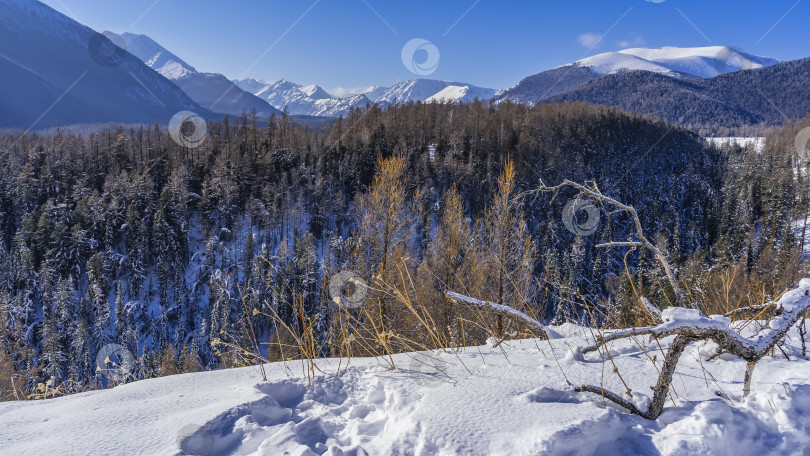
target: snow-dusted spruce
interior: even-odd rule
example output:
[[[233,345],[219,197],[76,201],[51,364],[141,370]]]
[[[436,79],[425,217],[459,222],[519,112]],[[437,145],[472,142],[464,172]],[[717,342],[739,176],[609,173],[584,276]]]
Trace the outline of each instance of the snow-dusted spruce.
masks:
[[[687,303],[668,262],[664,254],[651,242],[644,235],[641,222],[637,212],[634,208],[602,194],[595,182],[591,182],[590,187],[568,180],[563,181],[560,185],[548,186],[541,181],[539,187],[523,194],[525,195],[554,192],[555,193],[565,187],[571,187],[579,191],[578,197],[589,197],[613,206],[619,210],[628,213],[632,218],[634,225],[637,241],[611,242],[595,245],[599,248],[624,247],[642,247],[651,251],[661,264],[665,272],[669,282],[674,292],[677,304],[682,307],[698,308],[694,303]]]
[[[636,414],[648,419],[656,419],[661,413],[678,360],[683,351],[689,343],[701,340],[711,340],[718,344],[718,348],[748,361],[744,382],[744,395],[748,395],[754,365],[776,345],[810,308],[810,279],[801,279],[798,287],[787,292],[776,302],[772,304],[776,316],[771,319],[767,328],[752,338],[746,338],[729,327],[730,319],[723,316],[706,317],[696,310],[679,307],[671,307],[662,312],[663,323],[654,327],[635,328],[628,330],[615,332],[601,337],[597,343],[582,349],[583,353],[593,352],[611,341],[642,335],[650,335],[655,338],[659,339],[674,335],[675,337],[665,357],[651,403],[646,411],[639,410],[635,405],[616,394],[597,386],[583,385],[574,387],[577,391],[597,393]],[[756,306],[761,312],[766,306]]]

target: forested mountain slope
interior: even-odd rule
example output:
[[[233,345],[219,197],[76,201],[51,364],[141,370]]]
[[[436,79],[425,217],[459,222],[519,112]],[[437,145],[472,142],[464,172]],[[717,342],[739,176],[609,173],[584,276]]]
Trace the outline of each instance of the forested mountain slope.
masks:
[[[793,122],[810,114],[810,97],[806,96],[807,77],[810,66],[810,59],[786,62],[764,68],[735,72],[708,79],[679,79],[644,71],[636,71],[602,76],[574,90],[547,98],[548,102],[561,102],[580,101],[602,105],[614,106],[637,113],[653,115],[696,131],[717,132],[720,128],[732,130],[748,126],[773,126]]]

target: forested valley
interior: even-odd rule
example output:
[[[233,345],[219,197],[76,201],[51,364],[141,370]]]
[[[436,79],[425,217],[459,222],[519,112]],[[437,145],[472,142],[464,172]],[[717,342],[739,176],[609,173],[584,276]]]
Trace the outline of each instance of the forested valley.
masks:
[[[661,309],[673,304],[673,291],[659,263],[644,249],[596,247],[604,242],[633,240],[633,220],[596,201],[598,224],[586,233],[568,229],[562,218],[575,192],[533,192],[541,183],[555,185],[565,180],[595,183],[603,194],[636,208],[645,234],[667,257],[683,290],[707,315],[776,298],[800,277],[809,191],[792,140],[806,121],[768,132],[765,150],[709,147],[698,135],[653,118],[577,103],[528,106],[504,102],[496,106],[476,102],[463,104],[409,103],[382,110],[374,106],[355,110],[326,128],[309,128],[283,116],[259,119],[253,114],[208,123],[209,136],[197,148],[180,147],[163,128],[116,129],[80,136],[65,132],[0,139],[0,400],[34,397],[44,384],[62,394],[106,387],[112,383],[97,370],[97,353],[108,344],[118,344],[134,354],[134,365],[124,381],[252,364],[251,349],[272,361],[313,356],[382,355],[405,350],[479,344],[489,337],[519,337],[527,328],[447,302],[446,290],[519,309],[545,322],[628,327],[644,321],[637,301],[643,295]],[[370,287],[359,306],[337,306],[329,282],[346,271],[359,277]]]

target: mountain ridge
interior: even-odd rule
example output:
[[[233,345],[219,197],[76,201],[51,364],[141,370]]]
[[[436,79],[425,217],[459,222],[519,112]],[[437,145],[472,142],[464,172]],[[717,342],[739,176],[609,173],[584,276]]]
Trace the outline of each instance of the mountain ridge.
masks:
[[[281,114],[276,108],[258,97],[238,87],[224,76],[218,73],[211,73],[199,72],[193,67],[146,35],[129,33],[117,34],[108,31],[103,34],[112,39],[118,38],[125,44],[124,48],[154,70],[173,82],[189,96],[192,100],[214,112],[238,116],[245,112],[256,110],[257,114],[264,117],[274,114]]]
[[[561,102],[581,102],[614,107],[641,114],[652,115],[707,134],[715,132],[719,128],[739,129],[745,127],[782,125],[785,121],[797,120],[810,114],[810,98],[796,95],[804,93],[810,68],[810,58],[784,62],[768,67],[730,73],[707,79],[679,79],[656,73],[638,70],[601,76],[576,89],[541,100],[542,103]]]
[[[726,46],[686,47],[667,46],[660,48],[633,48],[603,53],[588,57],[528,76],[513,86],[502,91],[493,101],[498,102],[508,99],[512,101],[531,104],[580,87],[602,76],[631,71],[646,71],[680,79],[700,78],[704,79],[737,71],[767,67],[780,63],[778,60],[749,54],[741,50]]]
[[[4,83],[0,88],[0,127],[21,128],[43,128],[68,124],[103,122],[142,123],[167,122],[179,110],[192,110],[206,116],[212,114],[196,103],[169,80],[154,71],[134,56],[126,52],[108,53],[112,45],[106,37],[39,2],[10,0],[0,0],[0,14],[5,18],[0,24],[0,71],[4,76]]]
[[[633,70],[643,70],[681,77],[695,77],[708,78],[740,70],[760,68],[780,63],[775,59],[753,55],[728,46],[682,47],[666,46],[659,48],[630,48],[618,51],[599,54],[572,62],[563,66],[574,65],[586,67],[599,74],[611,74],[622,71]]]
[[[295,115],[330,117],[346,116],[350,110],[357,107],[363,107],[368,104],[372,104],[372,101],[362,94],[346,96],[342,98],[334,97],[321,87],[314,84],[305,86],[283,79],[273,82],[267,82],[259,79],[248,78],[240,80],[233,81],[240,89],[250,92],[278,109],[285,110],[290,114]]]

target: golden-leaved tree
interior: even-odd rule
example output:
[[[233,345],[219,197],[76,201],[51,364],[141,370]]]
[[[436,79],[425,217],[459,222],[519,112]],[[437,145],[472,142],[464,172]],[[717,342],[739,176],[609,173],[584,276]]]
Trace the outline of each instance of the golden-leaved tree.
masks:
[[[393,283],[399,282],[403,267],[408,264],[408,249],[412,234],[411,206],[407,203],[406,180],[406,160],[404,156],[396,155],[381,161],[369,190],[357,199],[358,226],[354,234],[354,246],[351,263],[353,268],[363,276],[370,288],[365,301],[357,318],[363,321],[364,332],[361,336],[371,344],[379,346],[389,353],[394,350],[390,344],[395,325],[400,332],[406,331],[406,310],[394,305],[394,299],[388,291]]]
[[[507,160],[498,180],[498,187],[477,228],[478,239],[475,256],[477,261],[474,276],[473,296],[502,305],[506,305],[525,312],[534,310],[527,307],[536,299],[537,289],[533,274],[534,266],[537,259],[537,248],[532,240],[520,206],[520,201],[516,196],[516,186],[514,164]],[[506,336],[504,319],[500,315],[496,317],[494,332],[497,338]]]
[[[443,292],[447,290],[467,292],[469,285],[471,271],[475,260],[473,254],[475,246],[471,222],[465,217],[463,201],[454,185],[442,197],[441,216],[436,228],[435,235],[418,270],[419,303],[423,303],[429,308],[430,322],[435,326],[433,330],[440,335],[444,346],[461,344],[462,340],[453,329],[463,316]]]

